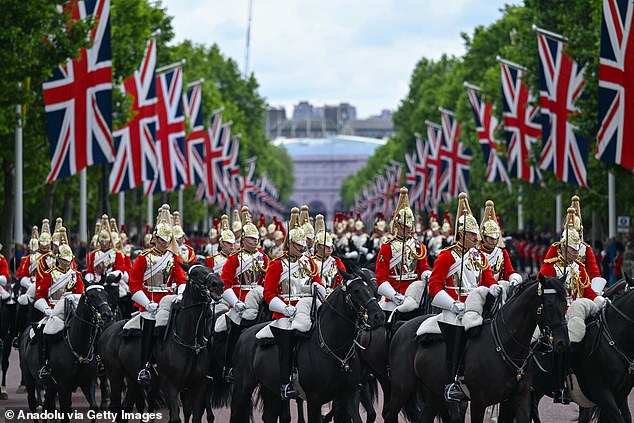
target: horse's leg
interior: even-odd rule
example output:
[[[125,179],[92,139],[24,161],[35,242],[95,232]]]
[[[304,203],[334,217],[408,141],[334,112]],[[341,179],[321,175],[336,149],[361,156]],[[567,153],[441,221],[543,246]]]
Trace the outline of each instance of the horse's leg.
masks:
[[[307,401],[307,405],[308,423],[321,423],[322,419],[321,412],[321,404],[314,402]],[[357,422],[355,421],[355,423],[359,423]],[[357,412],[358,414],[358,409]]]
[[[298,423],[304,423],[306,422],[304,414],[304,408],[303,406],[304,402],[303,400],[298,398],[295,401],[298,417]],[[290,400],[289,402],[289,407],[290,405]]]
[[[427,391],[426,396],[426,400],[422,415],[420,421],[422,423],[433,423],[436,417],[441,411],[443,407],[444,403],[444,399],[440,396],[435,394],[430,391]],[[443,422],[447,421],[448,417],[442,417]]]
[[[189,423],[192,413],[192,394],[190,389],[185,389],[180,392],[180,397],[183,410],[184,420],[183,418],[184,423]]]
[[[95,381],[91,380],[80,387],[89,405],[90,409],[97,411],[98,409],[95,392],[96,388],[95,387]]]
[[[8,399],[8,395],[6,391],[6,376],[9,365],[9,361],[12,345],[11,346],[12,336],[11,323],[15,321],[15,317],[11,315],[9,306],[4,305],[0,307],[0,339],[2,343],[2,352],[1,350],[2,358],[1,362],[2,368],[2,381],[0,387],[0,399],[4,400]]]
[[[107,377],[105,373],[98,377],[101,395],[101,399],[100,408],[101,410],[105,410],[109,408],[111,400],[112,392],[111,394],[110,384]]]
[[[336,409],[335,421],[351,421],[354,423],[363,423],[359,412],[360,394],[358,390],[344,392],[341,396]],[[370,421],[369,416],[366,422]],[[373,418],[375,420],[376,413]],[[373,407],[371,407],[371,408],[373,412]]]
[[[620,408],[623,419],[627,422],[631,422],[632,418],[628,402],[628,398],[626,397],[622,404]]]
[[[402,372],[397,379],[392,380],[391,392],[388,404],[387,410],[384,409],[383,414],[384,420],[389,423],[394,422],[394,423],[398,422],[398,416],[405,402],[409,399],[411,395],[415,395],[415,390],[417,385],[416,374],[412,372]]]
[[[600,394],[595,399],[597,404],[600,408],[600,414],[599,421],[603,422],[612,423],[629,423],[624,417],[621,412],[620,408],[612,394],[606,390],[604,390],[598,393]]]
[[[284,404],[280,397],[279,392],[272,391],[263,386],[262,385],[261,392],[263,404],[263,412],[262,419],[263,423],[276,423],[278,420],[278,416],[281,420],[282,416],[282,409],[285,404],[288,409],[288,401]],[[233,417],[233,408],[232,410],[232,419]]]
[[[368,381],[361,386],[358,399],[363,406],[366,411],[367,418],[366,419],[366,423],[373,423],[376,419],[376,412],[375,410],[371,392],[371,388]],[[386,401],[384,399],[384,406],[386,405]],[[385,390],[384,393],[385,396]]]
[[[231,395],[231,412],[230,423],[249,423],[253,408],[251,396],[257,384],[257,382],[253,379],[249,380],[245,377],[237,378]],[[263,396],[267,394],[267,390],[262,386],[261,392]],[[264,404],[265,410],[267,406],[267,403],[265,400]],[[279,397],[279,392],[277,392],[277,396]]]
[[[531,395],[531,418],[533,422],[537,423],[541,423],[541,422],[539,415],[539,404],[543,396],[543,395],[532,390]]]
[[[111,392],[111,402],[110,400],[109,410],[115,413],[117,417],[117,421],[121,421],[121,415],[122,407],[121,396],[123,388],[123,376],[120,372],[116,371],[110,371],[109,369],[108,375],[110,384]]]
[[[66,413],[71,413],[72,391],[64,389],[65,390],[58,391],[57,394],[60,407],[60,410],[63,414],[63,421],[69,421],[68,414]],[[93,403],[97,403],[94,400],[93,398]]]
[[[175,386],[169,385],[164,388],[167,398],[168,406],[170,414],[169,423],[180,423],[180,419],[179,412],[180,412],[178,404],[178,392]]]
[[[208,395],[208,389],[206,389],[206,385],[203,381],[205,388],[190,390],[190,396],[191,406],[193,414],[193,423],[201,423],[203,414],[205,410],[205,402]]]

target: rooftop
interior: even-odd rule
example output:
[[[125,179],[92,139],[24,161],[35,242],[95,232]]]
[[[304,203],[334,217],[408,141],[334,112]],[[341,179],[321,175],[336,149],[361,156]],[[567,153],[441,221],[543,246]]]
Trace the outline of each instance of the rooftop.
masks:
[[[338,135],[327,138],[278,138],[273,141],[274,145],[283,146],[287,151],[291,157],[302,156],[329,155],[336,156],[372,156],[377,148],[386,143],[386,140],[366,137],[343,135]]]

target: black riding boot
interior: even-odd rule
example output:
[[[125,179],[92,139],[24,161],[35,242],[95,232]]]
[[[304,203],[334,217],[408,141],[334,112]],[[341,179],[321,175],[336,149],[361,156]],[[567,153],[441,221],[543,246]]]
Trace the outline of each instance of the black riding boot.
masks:
[[[225,364],[223,370],[223,377],[227,382],[232,383],[234,380],[233,367],[232,360],[233,356],[233,352],[242,331],[241,325],[237,324],[230,319],[228,319],[229,325],[226,344],[225,355]]]
[[[48,363],[49,351],[48,339],[43,333],[43,329],[41,328],[37,330],[38,342],[38,353],[40,368],[38,372],[38,377],[41,382],[52,382],[52,370]]]
[[[281,396],[283,400],[297,399],[299,396],[291,381],[291,373],[293,357],[294,341],[294,336],[292,330],[284,330],[272,327],[272,331],[276,339],[279,353],[280,373],[282,383],[281,386]]]
[[[569,366],[568,361],[568,352],[559,352],[561,353],[554,352],[554,372],[556,389],[553,393],[553,403],[560,403],[566,405],[571,402],[570,392],[567,379]]]
[[[150,384],[151,379],[151,375],[150,371],[151,367],[151,355],[154,343],[154,338],[153,334],[155,325],[155,320],[145,319],[141,318],[142,326],[142,349],[141,347],[142,368],[138,374],[137,381],[142,385],[146,386]]]
[[[453,381],[445,386],[444,394],[446,401],[457,401],[470,400],[465,386],[462,383],[463,377],[463,360],[467,337],[465,329],[461,326],[452,325],[442,322],[438,322],[445,341],[446,347],[446,357],[448,368]]]

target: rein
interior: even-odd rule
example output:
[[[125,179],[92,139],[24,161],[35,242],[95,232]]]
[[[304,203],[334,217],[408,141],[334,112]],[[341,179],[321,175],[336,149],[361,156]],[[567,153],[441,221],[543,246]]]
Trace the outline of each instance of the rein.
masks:
[[[91,363],[95,356],[95,343],[99,330],[104,322],[98,309],[109,303],[105,300],[95,306],[92,305],[85,296],[82,296],[82,300],[90,309],[92,316],[92,320],[89,321],[81,317],[74,308],[73,302],[69,300],[66,304],[71,307],[65,321],[63,333],[63,338],[73,355],[78,361],[79,364]],[[68,332],[70,326],[69,322],[74,319],[91,327],[88,339],[88,351],[85,356],[77,352],[73,346],[70,338]]]
[[[607,307],[603,307],[600,317],[600,324],[604,337],[609,345],[614,349],[619,357],[624,361],[628,368],[628,374],[633,375],[634,373],[634,358],[630,358],[618,345],[611,332],[607,320],[607,315],[606,313]],[[612,302],[607,302],[607,305],[617,312],[627,322],[634,325],[634,320],[617,307]]]

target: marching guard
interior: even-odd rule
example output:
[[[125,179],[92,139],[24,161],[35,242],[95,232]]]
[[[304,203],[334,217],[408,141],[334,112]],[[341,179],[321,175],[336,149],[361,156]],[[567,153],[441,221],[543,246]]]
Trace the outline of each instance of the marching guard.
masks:
[[[439,325],[446,343],[447,360],[452,382],[446,385],[444,393],[445,399],[449,401],[469,400],[469,398],[461,382],[463,378],[462,371],[462,360],[467,339],[465,330],[461,320],[465,309],[465,300],[469,293],[478,286],[488,286],[491,294],[497,297],[503,289],[497,284],[485,256],[477,247],[479,229],[476,219],[472,214],[469,206],[466,193],[462,192],[459,196],[455,233],[457,243],[441,251],[435,262],[429,281],[429,294],[433,297],[432,305],[442,309],[442,316]]]
[[[186,285],[186,276],[180,265],[181,260],[178,254],[178,246],[173,235],[169,205],[165,204],[160,208],[154,235],[154,246],[143,251],[134,262],[130,276],[129,287],[132,294],[132,300],[137,304],[141,311],[142,342],[141,355],[143,368],[139,371],[137,379],[141,385],[148,385],[151,380],[151,356],[154,340],[155,315],[160,301],[164,296],[172,294],[182,295]]]

